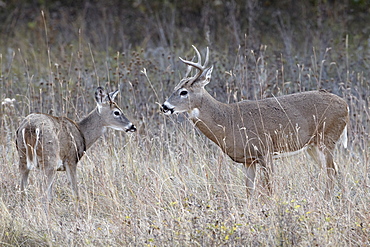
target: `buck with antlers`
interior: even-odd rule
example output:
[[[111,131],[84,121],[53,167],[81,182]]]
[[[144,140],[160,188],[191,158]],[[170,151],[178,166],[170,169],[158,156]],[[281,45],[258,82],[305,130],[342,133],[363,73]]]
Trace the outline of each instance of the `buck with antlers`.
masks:
[[[234,161],[245,164],[246,183],[249,194],[253,192],[255,186],[256,166],[257,162],[262,166],[267,184],[270,188],[270,177],[273,170],[272,158],[282,155],[287,155],[305,149],[321,167],[326,167],[327,175],[327,188],[325,193],[326,197],[333,188],[333,181],[336,171],[333,155],[336,144],[343,135],[344,147],[347,143],[347,126],[349,119],[348,105],[343,99],[333,94],[323,91],[311,91],[253,101],[248,100],[230,104],[221,103],[212,97],[204,88],[210,81],[213,66],[207,67],[209,56],[208,47],[204,65],[201,64],[201,56],[198,50],[193,46],[198,58],[197,63],[180,58],[188,67],[186,75],[175,88],[173,94],[162,104],[162,111],[167,115],[182,112],[187,112],[197,128],[224,151]],[[195,76],[189,76],[192,67],[199,71]]]
[[[125,116],[120,108],[114,100],[119,90],[107,94],[102,87],[98,87],[95,93],[95,98],[98,106],[86,117],[77,123],[66,117],[56,117],[45,114],[30,114],[22,121],[17,131],[16,144],[19,156],[19,167],[21,175],[21,191],[23,192],[26,188],[30,169],[39,168],[43,171],[44,179],[43,183],[44,191],[47,192],[47,198],[50,202],[52,198],[52,186],[56,171],[66,171],[74,193],[78,199],[78,191],[76,179],[76,170],[77,164],[86,150],[92,146],[104,132],[107,127],[117,130],[129,132],[137,131],[135,127]]]

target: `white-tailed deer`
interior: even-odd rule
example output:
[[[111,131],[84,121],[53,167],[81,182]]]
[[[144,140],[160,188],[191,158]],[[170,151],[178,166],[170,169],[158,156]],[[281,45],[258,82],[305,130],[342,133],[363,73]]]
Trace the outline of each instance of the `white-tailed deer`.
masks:
[[[211,140],[215,143],[234,161],[245,164],[246,183],[249,195],[255,188],[256,163],[260,164],[264,168],[265,178],[270,188],[269,176],[273,170],[272,158],[282,155],[287,155],[305,149],[321,167],[326,167],[327,175],[327,188],[325,193],[326,197],[333,188],[333,180],[336,173],[336,169],[333,159],[333,155],[336,144],[343,134],[343,146],[347,146],[347,125],[349,121],[348,105],[342,98],[322,90],[305,92],[253,101],[248,100],[230,104],[221,103],[213,98],[203,87],[210,82],[213,66],[207,68],[209,56],[208,47],[204,66],[201,62],[201,56],[198,50],[194,46],[199,62],[187,61],[180,58],[188,67],[186,75],[175,88],[173,94],[162,104],[162,111],[167,115],[182,112],[187,112],[197,128]],[[194,76],[188,76],[194,66],[199,72]]]
[[[76,170],[77,164],[86,150],[90,148],[104,132],[107,126],[115,130],[126,131],[136,131],[135,127],[125,116],[120,108],[114,101],[118,91],[107,94],[102,87],[98,87],[95,93],[95,98],[97,103],[97,107],[78,123],[66,117],[56,117],[45,114],[30,114],[21,122],[16,134],[16,144],[19,156],[19,167],[21,175],[21,190],[23,193],[26,187],[30,170],[38,167],[44,174],[44,179],[43,183],[44,191],[47,192],[47,199],[51,202],[52,196],[52,186],[56,171],[66,171],[75,196],[78,198],[78,191],[76,177]]]

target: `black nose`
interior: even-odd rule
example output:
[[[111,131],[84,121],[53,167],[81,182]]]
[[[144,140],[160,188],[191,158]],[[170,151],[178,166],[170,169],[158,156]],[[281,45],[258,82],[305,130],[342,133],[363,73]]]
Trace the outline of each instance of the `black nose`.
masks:
[[[130,128],[127,129],[126,132],[135,132],[137,130],[135,126],[133,125],[131,125]]]
[[[171,110],[164,104],[162,104],[161,109],[162,112],[168,112],[166,111]]]

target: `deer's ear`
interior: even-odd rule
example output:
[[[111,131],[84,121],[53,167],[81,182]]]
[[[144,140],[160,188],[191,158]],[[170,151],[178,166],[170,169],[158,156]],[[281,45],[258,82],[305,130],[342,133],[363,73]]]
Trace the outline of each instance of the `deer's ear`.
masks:
[[[99,87],[96,90],[95,94],[95,98],[98,105],[100,105],[104,103],[105,103],[105,102],[107,98],[107,94],[104,89],[105,88]]]
[[[194,86],[198,86],[203,87],[209,83],[211,79],[211,75],[213,70],[213,66],[210,67],[205,69],[199,77],[194,83]]]
[[[116,90],[116,91],[109,93],[109,97],[111,101],[115,101],[114,100],[117,95],[119,91],[120,90]]]

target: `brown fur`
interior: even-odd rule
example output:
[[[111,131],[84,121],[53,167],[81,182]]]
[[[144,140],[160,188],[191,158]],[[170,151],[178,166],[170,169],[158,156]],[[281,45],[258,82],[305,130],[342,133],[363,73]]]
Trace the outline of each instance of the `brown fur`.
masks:
[[[261,159],[269,153],[282,152],[292,152],[301,149],[306,145],[312,144],[316,145],[323,144],[328,149],[333,150],[335,145],[348,122],[348,114],[347,105],[345,101],[336,95],[320,91],[303,92],[275,98],[271,98],[255,101],[244,101],[233,104],[224,104],[213,99],[208,93],[204,92],[201,105],[194,107],[199,109],[200,114],[197,118],[193,120],[195,124],[204,134],[218,145],[236,162],[245,163],[246,159],[254,160]],[[336,114],[329,114],[334,111]]]
[[[66,171],[69,179],[71,183],[74,194],[78,199],[78,193],[76,177],[76,169],[78,161],[81,159],[85,152],[102,134],[107,126],[116,129],[130,131],[136,130],[132,124],[124,115],[119,107],[113,101],[118,91],[110,94],[110,96],[104,92],[102,88],[98,88],[96,94],[96,98],[98,105],[90,114],[81,121],[77,123],[70,119],[65,117],[57,117],[45,114],[40,114],[34,113],[29,115],[21,122],[16,134],[16,144],[19,156],[19,167],[21,175],[21,191],[24,191],[27,185],[28,176],[31,169],[38,168],[43,171],[45,179],[44,184],[44,188],[50,201],[52,197],[52,186],[56,171]]]
[[[326,167],[328,176],[326,195],[333,189],[333,179],[336,172],[333,157],[334,149],[342,134],[346,132],[346,127],[349,121],[348,105],[344,100],[337,96],[322,90],[299,93],[253,101],[243,101],[232,104],[224,104],[213,98],[203,87],[210,82],[213,67],[208,67],[200,65],[201,58],[199,53],[195,47],[198,57],[198,63],[182,60],[183,62],[200,70],[196,77],[183,78],[170,97],[161,107],[166,115],[178,112],[188,112],[196,127],[205,135],[220,147],[234,161],[245,164],[246,169],[247,185],[249,193],[253,191],[256,169],[256,163],[262,165],[268,185],[270,185],[269,177],[273,170],[273,157],[278,154],[294,152],[306,148],[308,152],[322,167]],[[208,61],[208,48],[207,50],[206,61]]]

